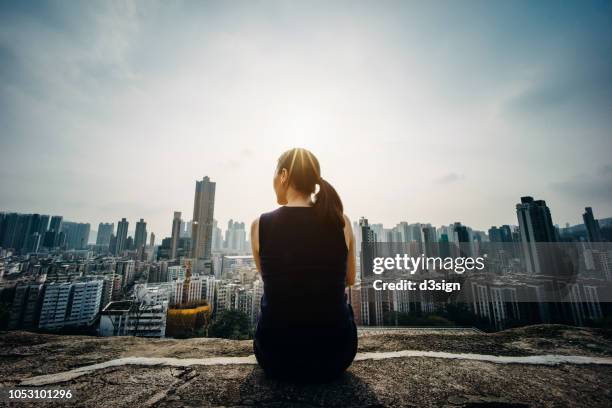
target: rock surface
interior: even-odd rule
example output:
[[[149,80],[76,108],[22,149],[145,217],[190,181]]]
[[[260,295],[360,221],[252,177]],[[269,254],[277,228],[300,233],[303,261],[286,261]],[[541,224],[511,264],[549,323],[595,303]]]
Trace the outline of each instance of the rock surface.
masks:
[[[612,364],[565,364],[553,365],[527,364],[503,364],[457,358],[399,357],[356,361],[342,378],[328,384],[308,385],[269,380],[257,366],[252,364],[161,366],[123,365],[97,369],[73,379],[45,386],[71,388],[76,393],[73,401],[23,402],[18,406],[136,407],[140,406],[189,407],[201,406],[328,407],[364,406],[371,407],[394,406],[500,407],[563,406],[612,407]],[[108,338],[46,335],[23,332],[0,333],[0,381],[3,388],[23,386],[22,381],[39,376],[60,373],[125,357],[168,357],[182,359],[199,359],[211,357],[245,357],[252,354],[251,342],[215,339],[155,340],[127,337]],[[359,345],[360,353],[416,350],[511,356],[563,355],[600,357],[612,363],[612,339],[603,332],[562,326],[541,325],[490,334],[472,332],[418,331],[377,332],[361,335]]]

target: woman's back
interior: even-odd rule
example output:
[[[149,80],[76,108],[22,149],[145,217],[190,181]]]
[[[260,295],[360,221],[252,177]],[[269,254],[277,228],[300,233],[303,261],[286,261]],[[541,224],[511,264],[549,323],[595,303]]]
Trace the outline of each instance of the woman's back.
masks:
[[[282,207],[263,215],[253,222],[251,232],[253,255],[264,284],[261,308],[254,339],[254,351],[258,362],[268,375],[283,378],[298,378],[313,381],[324,381],[342,373],[353,362],[357,347],[357,333],[351,306],[346,302],[345,287],[354,283],[355,275],[354,239],[348,218],[344,214],[341,200],[334,188],[322,178],[318,161],[311,152],[299,147],[283,153],[279,159],[273,181],[277,201]]]
[[[347,321],[347,310],[344,292],[346,284],[347,250],[343,229],[339,226],[324,224],[317,216],[312,207],[281,207],[276,210],[262,215],[259,222],[259,253],[261,261],[261,272],[264,285],[260,323],[263,327],[300,328],[336,327]]]

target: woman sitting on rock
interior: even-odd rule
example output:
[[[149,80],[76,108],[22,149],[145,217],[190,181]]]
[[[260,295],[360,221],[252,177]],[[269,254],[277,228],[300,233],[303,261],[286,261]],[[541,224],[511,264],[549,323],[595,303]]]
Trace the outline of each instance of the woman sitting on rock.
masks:
[[[264,291],[254,342],[255,355],[259,364],[269,377],[320,382],[329,380],[342,374],[352,363],[357,349],[357,332],[351,309],[344,290],[355,282],[355,258],[354,239],[349,219],[343,213],[343,205],[335,189],[322,177],[318,160],[310,151],[300,148],[295,148],[281,154],[272,182],[280,208],[262,215],[252,223],[251,238],[254,257],[264,284]]]

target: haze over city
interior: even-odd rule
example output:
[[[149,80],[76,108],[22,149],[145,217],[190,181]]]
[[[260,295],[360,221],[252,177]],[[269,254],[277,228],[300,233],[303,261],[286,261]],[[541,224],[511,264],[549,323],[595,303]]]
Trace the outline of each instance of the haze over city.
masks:
[[[324,176],[337,188],[353,221],[364,215],[389,227],[400,221],[448,224],[456,220],[485,231],[490,225],[516,224],[515,204],[526,194],[546,200],[556,223],[580,223],[584,206],[592,206],[600,218],[612,216],[612,86],[612,5],[597,2],[509,4],[474,2],[471,8],[452,2],[421,3],[395,2],[223,2],[50,3],[34,6],[12,1],[0,4],[0,210],[63,215],[66,220],[92,223],[145,219],[157,237],[169,236],[174,210],[182,211],[184,220],[192,217],[195,181],[209,175],[216,184],[215,217],[223,228],[230,218],[247,222],[276,206],[271,181],[278,155],[296,145],[311,149],[319,158]]]

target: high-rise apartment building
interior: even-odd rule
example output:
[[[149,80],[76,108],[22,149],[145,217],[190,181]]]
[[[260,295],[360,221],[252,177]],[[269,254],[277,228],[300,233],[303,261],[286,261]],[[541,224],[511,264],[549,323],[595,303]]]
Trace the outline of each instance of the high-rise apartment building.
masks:
[[[137,251],[146,246],[147,239],[147,235],[146,222],[141,218],[136,224],[136,228],[134,238],[134,247]]]
[[[601,242],[602,238],[601,233],[599,222],[594,217],[593,212],[591,207],[585,207],[585,213],[583,213],[583,219],[585,227],[586,227],[587,235],[589,242]]]
[[[121,277],[121,287],[124,288],[130,285],[134,280],[135,266],[135,262],[132,260],[126,260],[122,261],[118,261],[115,266],[115,273]]]
[[[370,227],[366,218],[362,217],[359,221],[359,225],[361,229],[361,237],[362,237],[360,258],[362,278],[372,277],[373,273],[372,269],[373,265],[373,260],[376,255],[376,249],[377,235]]]
[[[191,238],[193,226],[193,222],[191,221],[183,221],[181,222],[180,233],[180,238]]]
[[[72,284],[72,291],[69,312],[66,317],[66,326],[89,326],[95,322],[97,315],[100,310],[104,284],[103,280],[93,280],[84,282],[76,282]]]
[[[116,238],[115,249],[115,254],[120,255],[123,251],[127,249],[127,238],[129,223],[126,218],[122,218],[122,220],[118,222],[117,234]]]
[[[245,226],[244,222],[235,222],[230,219],[228,223],[228,227],[226,231],[225,248],[235,251],[241,252],[245,251],[246,243],[246,233]]]
[[[551,216],[550,210],[544,200],[534,200],[532,196],[521,197],[521,203],[517,204],[516,208],[519,225],[521,240],[521,246],[527,272],[536,274],[547,273],[552,273],[552,261],[550,253],[547,249],[546,243],[551,243],[557,241],[554,227]]]
[[[196,259],[209,259],[211,253],[214,206],[216,183],[210,181],[210,178],[206,176],[200,181],[196,181],[192,231],[192,252],[191,256]]]
[[[81,223],[69,222],[67,221],[62,223],[61,230],[65,236],[64,241],[64,245],[66,249],[83,249],[87,248],[89,237],[90,228],[90,224],[86,223]]]
[[[181,212],[175,210],[172,224],[171,241],[170,255],[170,259],[176,259],[177,255],[177,250],[180,237],[181,223],[182,223],[181,216]]]
[[[91,280],[91,281],[64,283],[53,283],[46,285],[40,316],[39,324],[39,328],[46,330],[52,330],[59,329],[66,326],[87,326],[93,324],[100,309],[100,304],[103,292],[103,280]]]
[[[96,241],[96,245],[101,246],[110,246],[111,237],[114,232],[114,223],[99,223]]]
[[[63,217],[61,216],[53,216],[50,220],[49,228],[44,237],[44,247],[50,248],[54,248],[59,245],[61,228]]]
[[[218,227],[218,223],[217,220],[213,220],[213,227],[212,246],[212,250],[215,251],[221,250],[224,244],[223,236],[222,235],[222,231],[220,227]]]
[[[67,313],[68,311],[72,283],[51,283],[46,285],[44,298],[39,321],[39,328],[45,330],[52,330],[64,327]]]

